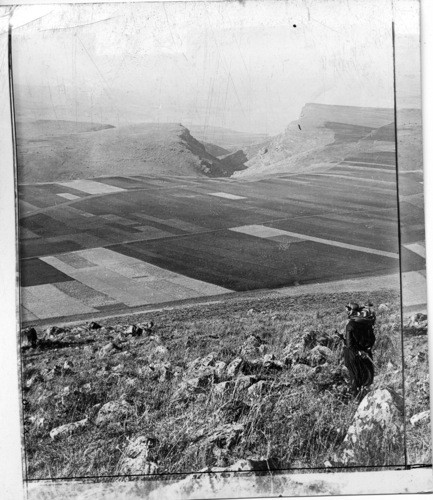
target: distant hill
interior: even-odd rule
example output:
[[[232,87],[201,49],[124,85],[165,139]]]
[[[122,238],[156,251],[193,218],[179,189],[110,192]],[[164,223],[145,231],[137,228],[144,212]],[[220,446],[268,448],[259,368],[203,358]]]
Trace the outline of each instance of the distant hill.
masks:
[[[25,138],[26,140],[39,139],[44,139],[50,137],[55,137],[72,134],[88,132],[114,128],[113,125],[88,122],[71,121],[63,120],[37,120],[35,121],[17,122],[17,134],[19,138]]]
[[[250,133],[242,132],[215,126],[210,126],[194,125],[188,124],[188,128],[193,136],[202,142],[211,143],[225,149],[227,152],[234,152],[238,150],[242,150],[248,146],[265,141],[270,137],[266,134]]]
[[[95,177],[121,174],[127,175],[151,174],[155,175],[222,176],[229,176],[233,170],[207,151],[204,146],[191,135],[188,129],[179,124],[140,124],[114,128],[110,126],[59,121],[45,121],[22,124],[18,127],[18,179],[20,183],[44,182]]]
[[[216,157],[222,156],[225,155],[230,154],[230,151],[219,146],[205,141],[200,141],[204,146],[207,152]]]
[[[244,177],[259,176],[287,172],[303,172],[327,169],[335,163],[342,160],[349,154],[365,152],[386,151],[391,151],[395,148],[391,124],[394,120],[393,108],[373,108],[315,104],[310,103],[305,105],[298,120],[291,122],[283,133],[259,144],[251,146],[244,150],[248,159],[246,163],[247,169],[235,173],[235,177]]]

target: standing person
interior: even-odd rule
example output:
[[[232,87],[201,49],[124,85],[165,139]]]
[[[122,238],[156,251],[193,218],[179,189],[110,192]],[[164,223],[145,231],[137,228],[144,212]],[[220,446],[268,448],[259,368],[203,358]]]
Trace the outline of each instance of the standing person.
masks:
[[[353,302],[346,306],[348,317],[344,341],[345,343],[343,354],[344,358],[344,362],[349,372],[351,385],[351,390],[354,396],[357,396],[373,383],[374,377],[374,367],[372,359],[372,351],[375,341],[374,327],[375,321],[375,313],[370,308],[370,303],[366,309]]]

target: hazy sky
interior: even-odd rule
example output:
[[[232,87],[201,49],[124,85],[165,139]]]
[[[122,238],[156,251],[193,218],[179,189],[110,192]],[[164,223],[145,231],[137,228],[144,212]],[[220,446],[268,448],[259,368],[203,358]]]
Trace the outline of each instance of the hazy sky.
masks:
[[[101,121],[119,125],[137,121],[190,123],[221,126],[243,131],[279,133],[298,116],[303,105],[308,102],[362,106],[393,107],[392,41],[391,36],[392,0],[301,0],[256,2],[247,0],[243,2],[197,2],[130,4],[103,4],[19,7],[14,19],[16,26],[13,39],[14,77],[16,84],[34,87],[32,91],[17,90],[17,114],[35,118],[53,118]],[[403,107],[419,105],[418,73],[419,59],[417,39],[417,1],[404,1],[400,4],[399,29],[411,41],[404,50],[400,96]],[[40,19],[23,26],[24,22],[41,16]]]

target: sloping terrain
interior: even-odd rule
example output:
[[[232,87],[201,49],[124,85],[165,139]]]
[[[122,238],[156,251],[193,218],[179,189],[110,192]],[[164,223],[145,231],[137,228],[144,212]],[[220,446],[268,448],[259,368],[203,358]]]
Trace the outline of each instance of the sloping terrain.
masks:
[[[229,169],[233,171],[242,170],[247,168],[245,164],[248,160],[248,158],[242,149],[237,151],[220,156],[219,155],[219,160]]]
[[[74,122],[54,121],[48,122],[44,121],[39,129],[39,136],[35,136],[34,130],[39,128],[39,123],[21,126],[18,131],[18,183],[51,182],[56,181],[89,178],[119,174],[128,175],[141,174],[206,176],[228,176],[233,172],[223,165],[218,159],[207,152],[204,146],[193,137],[188,130],[180,124],[156,124],[150,123],[126,126],[117,128],[106,128],[95,130],[94,124],[83,125],[74,128]],[[54,132],[57,127],[60,133]]]
[[[361,154],[365,152],[388,151],[394,151],[393,134],[387,134],[379,139],[375,139],[371,134],[382,127],[389,126],[393,121],[393,109],[368,108],[315,104],[310,103],[305,105],[300,116],[299,120],[290,123],[285,132],[262,144],[260,148],[255,145],[245,150],[249,159],[246,170],[234,174],[240,177],[260,176],[278,173],[298,173],[310,171],[325,170],[335,163],[343,160],[349,154]]]
[[[65,325],[38,331],[35,348],[23,348],[23,393],[25,398],[24,419],[27,478],[32,479],[122,474],[177,473],[197,471],[207,467],[229,467],[241,460],[250,461],[253,470],[340,467],[346,432],[354,420],[359,402],[349,395],[347,373],[342,362],[342,342],[333,332],[344,330],[346,319],[343,305],[350,300],[365,297],[365,292],[254,299],[210,304],[111,319],[97,324]],[[370,397],[384,389],[402,394],[402,370],[399,295],[395,291],[373,290],[367,296],[377,305],[376,342],[374,350],[375,378]],[[406,412],[409,464],[427,464],[431,462],[428,418],[415,426],[409,419],[428,409],[427,337],[425,332],[405,335],[406,377],[411,380]],[[353,449],[350,466],[398,466],[404,463],[404,443],[402,433],[380,433],[377,411],[369,430]],[[148,454],[137,462],[127,460],[129,443],[135,442],[144,448],[150,437]],[[393,425],[402,421],[401,411],[393,408]],[[142,331],[134,325],[146,325],[152,318],[156,327]]]

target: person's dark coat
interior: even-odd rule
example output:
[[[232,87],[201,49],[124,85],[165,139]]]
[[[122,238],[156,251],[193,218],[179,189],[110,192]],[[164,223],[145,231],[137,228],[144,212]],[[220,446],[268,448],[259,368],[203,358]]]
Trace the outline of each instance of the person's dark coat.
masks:
[[[373,327],[374,321],[364,318],[354,317],[349,319],[346,326],[345,345],[343,354],[344,356],[344,362],[349,372],[352,392],[356,395],[364,388],[369,386],[373,383],[374,377],[374,370],[372,348],[375,342],[375,337]]]

